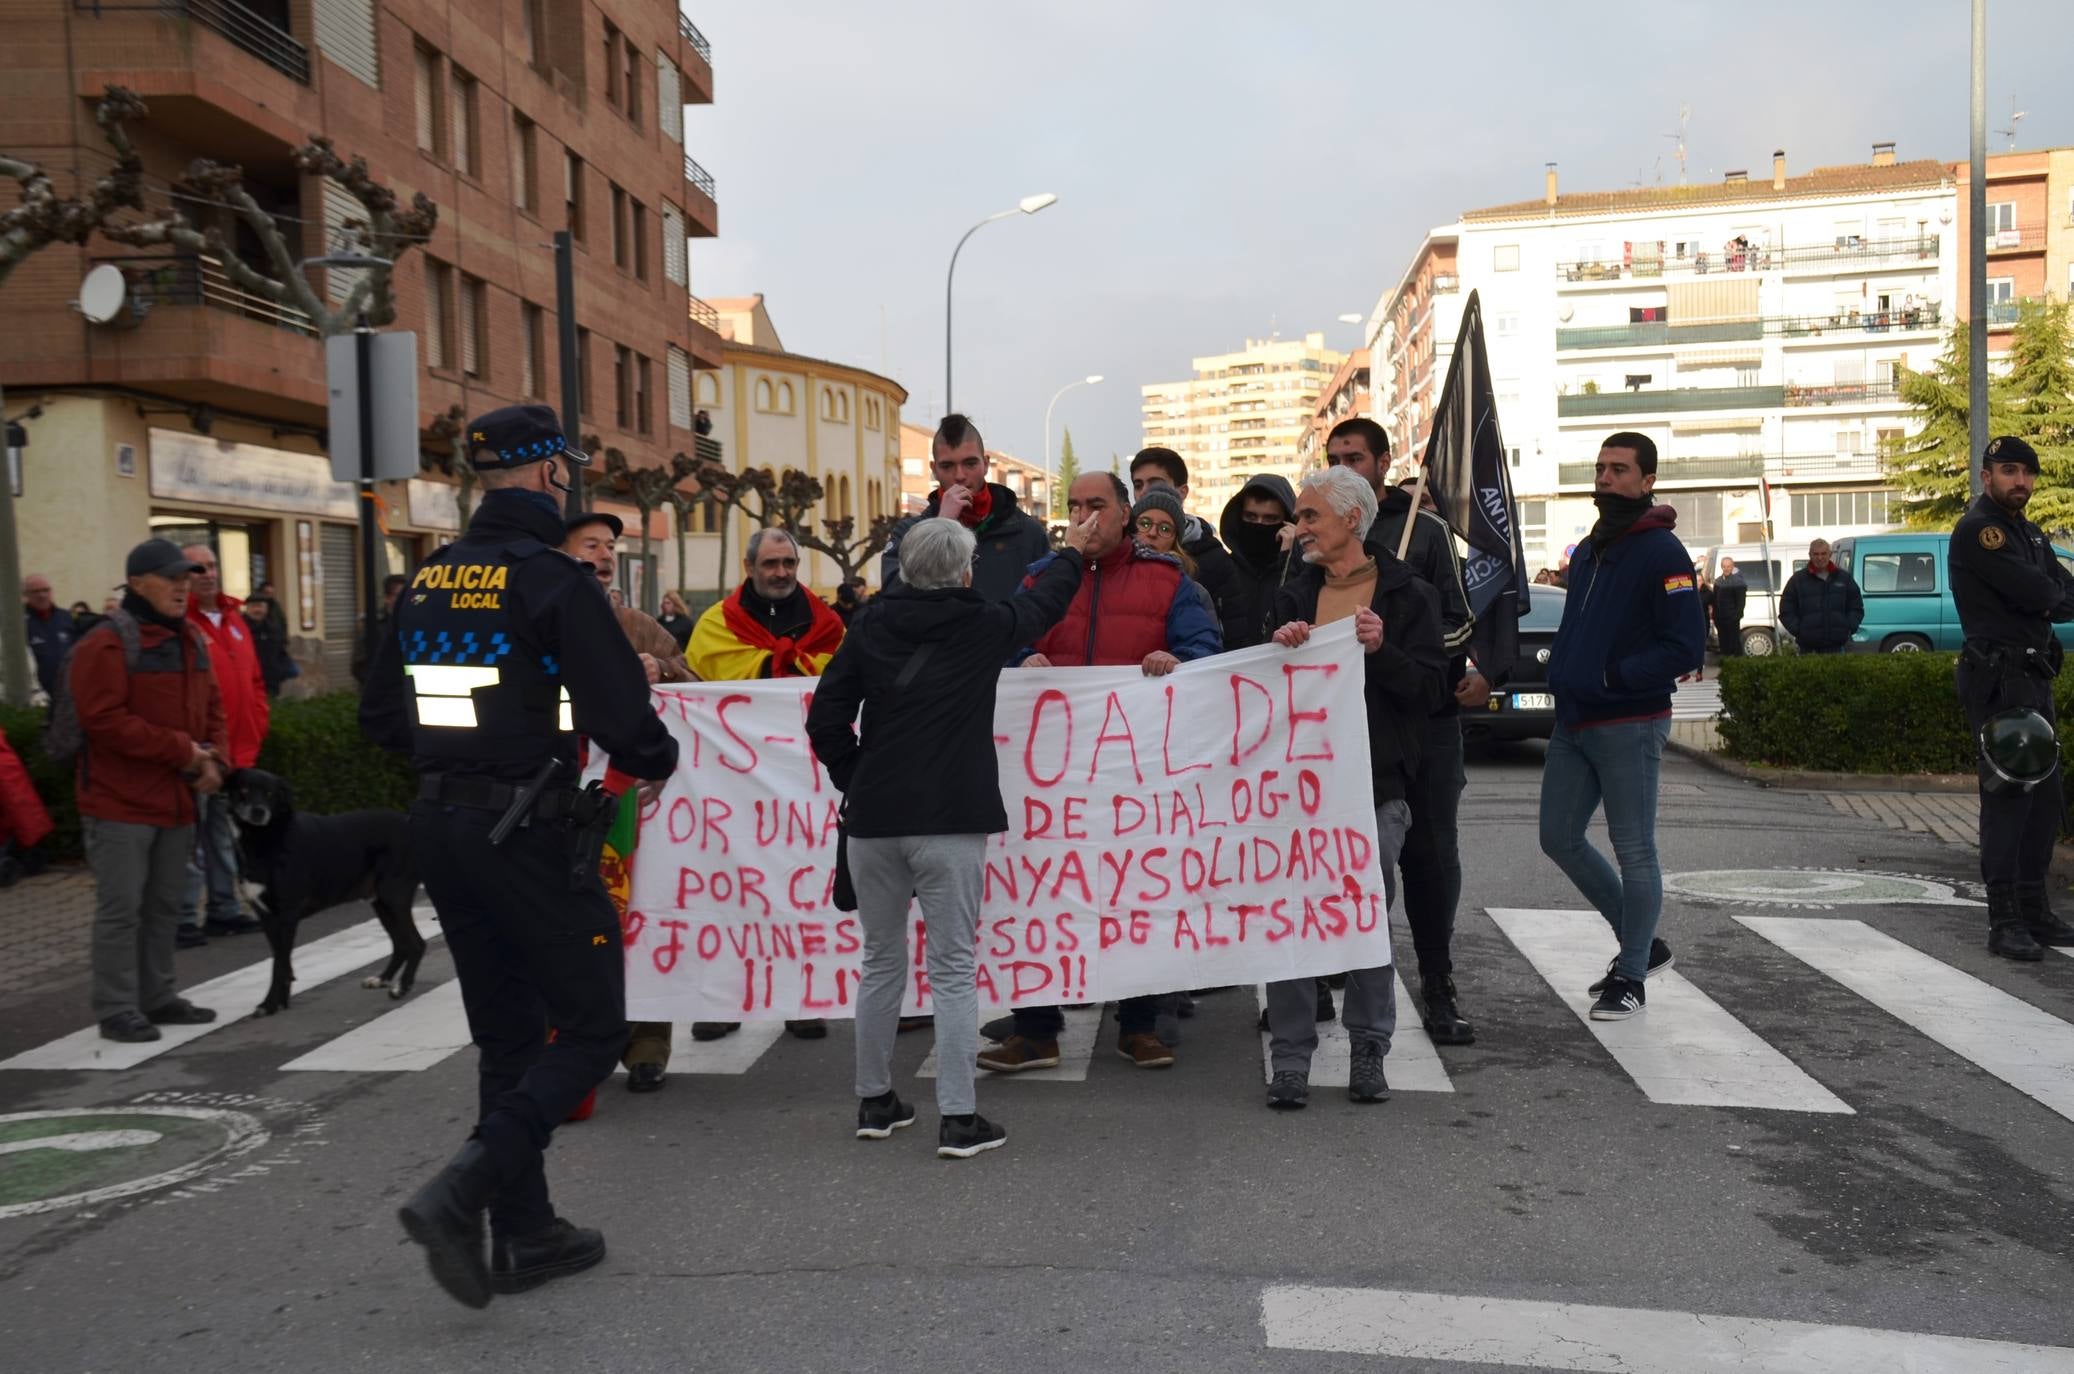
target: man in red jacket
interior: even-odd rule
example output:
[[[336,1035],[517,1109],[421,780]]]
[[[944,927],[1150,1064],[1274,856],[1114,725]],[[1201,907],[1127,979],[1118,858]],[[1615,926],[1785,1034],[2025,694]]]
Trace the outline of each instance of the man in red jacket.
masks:
[[[228,768],[234,770],[255,766],[270,723],[270,704],[255,642],[241,611],[242,601],[222,594],[217,555],[208,545],[196,544],[180,551],[195,567],[186,616],[205,639],[222,700],[228,736]],[[235,935],[258,930],[260,923],[243,913],[239,896],[235,836],[226,796],[214,794],[198,798],[195,856],[189,860],[178,943],[183,949],[205,944],[207,935]],[[205,880],[208,892],[206,926],[203,921],[201,898]]]
[[[197,797],[215,793],[224,781],[228,734],[205,638],[185,620],[194,565],[168,540],[149,540],[130,551],[126,566],[128,587],[116,616],[91,630],[73,649],[68,685],[83,741],[76,760],[75,794],[97,896],[92,941],[92,1001],[103,1038],[129,1043],[159,1040],[162,1024],[203,1024],[217,1014],[178,997],[174,977],[174,943],[185,864],[192,849]],[[124,625],[134,625],[134,652],[125,644]]]
[[[1077,477],[1068,492],[1069,518],[1075,526],[1088,519],[1094,524],[1082,556],[1086,571],[1063,619],[1032,646],[1021,667],[1139,666],[1147,677],[1165,675],[1181,663],[1222,652],[1221,628],[1206,598],[1197,594],[1176,558],[1135,544],[1125,527],[1132,499],[1121,478],[1111,472],[1092,472]],[[980,1068],[1000,1073],[1057,1067],[1063,1016],[1057,1007],[1015,1008],[1013,1035],[977,1056]],[[1140,1068],[1164,1068],[1174,1064],[1174,1052],[1155,1032],[1160,997],[1142,996],[1120,1001],[1118,1053]],[[1023,585],[1029,589],[1051,557],[1034,564]]]

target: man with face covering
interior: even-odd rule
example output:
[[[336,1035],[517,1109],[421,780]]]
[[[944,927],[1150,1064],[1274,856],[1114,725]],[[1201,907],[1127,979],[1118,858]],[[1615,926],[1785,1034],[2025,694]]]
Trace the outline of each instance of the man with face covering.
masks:
[[[1287,479],[1273,473],[1251,477],[1242,489],[1228,502],[1220,518],[1220,533],[1237,572],[1223,606],[1225,651],[1261,644],[1276,626],[1270,625],[1276,594],[1304,565],[1294,553],[1296,493]]]

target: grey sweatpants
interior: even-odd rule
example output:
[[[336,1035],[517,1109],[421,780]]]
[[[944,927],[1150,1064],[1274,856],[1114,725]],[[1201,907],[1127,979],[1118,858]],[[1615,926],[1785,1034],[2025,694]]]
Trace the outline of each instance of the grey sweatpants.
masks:
[[[1267,987],[1271,1066],[1275,1073],[1289,1069],[1307,1073],[1318,1042],[1316,1023],[1316,978],[1303,978],[1270,983]],[[1342,1020],[1353,1042],[1378,1041],[1387,1055],[1396,1025],[1395,970],[1390,965],[1347,972]],[[1396,896],[1395,871],[1411,820],[1407,802],[1391,799],[1378,805],[1375,812],[1380,866],[1386,894],[1385,917]]]
[[[96,883],[96,906],[91,947],[93,1013],[98,1021],[125,1011],[152,1012],[175,1000],[175,943],[195,829],[191,824],[164,828],[86,816],[81,818],[88,863]]]
[[[974,1087],[978,1041],[975,953],[987,836],[976,834],[847,839],[848,865],[865,940],[856,1019],[856,1092],[861,1099],[892,1091],[891,1064],[909,966],[908,919],[911,897],[919,897],[925,926],[926,955],[936,1039],[938,1108],[942,1115],[964,1115],[976,1111]]]

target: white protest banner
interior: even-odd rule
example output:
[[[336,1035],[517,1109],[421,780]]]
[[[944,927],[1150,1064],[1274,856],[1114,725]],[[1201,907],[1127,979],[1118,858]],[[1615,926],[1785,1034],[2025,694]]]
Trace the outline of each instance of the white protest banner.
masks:
[[[1000,679],[995,740],[1009,830],[987,846],[977,976],[981,1008],[1105,1001],[1124,996],[1315,975],[1389,963],[1390,949],[1376,846],[1360,650],[1349,622],[1324,628],[1299,650],[1265,646],[1205,659],[1158,679],[1131,668],[1007,670]],[[853,1016],[863,941],[859,920],[831,904],[839,795],[814,759],[804,729],[813,679],[658,687],[653,700],[681,747],[678,773],[643,815],[626,919],[628,1016],[655,1022]],[[920,904],[911,911],[909,1012],[930,1011]],[[926,786],[930,759],[910,761],[919,786]]]

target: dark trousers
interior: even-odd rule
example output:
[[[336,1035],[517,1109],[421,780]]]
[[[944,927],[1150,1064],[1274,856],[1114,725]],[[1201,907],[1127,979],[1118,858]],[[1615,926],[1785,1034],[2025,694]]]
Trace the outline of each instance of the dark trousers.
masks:
[[[1064,1025],[1062,1010],[1056,1006],[1017,1008],[1012,1013],[1017,1034],[1027,1039],[1045,1041],[1056,1039]],[[1158,994],[1122,999],[1119,1004],[1120,1035],[1154,1034],[1162,997]]]
[[[1987,766],[1982,762],[1979,822],[1982,880],[1991,887],[2045,883],[2058,829],[2065,810],[2062,770],[2026,791],[2006,794],[1989,792]],[[2012,670],[2000,674],[1974,664],[1963,654],[1958,669],[1958,688],[1970,735],[1976,739],[1981,726],[1994,712],[2015,707],[2028,707],[2057,724],[2051,682]]]
[[[1451,973],[1450,944],[1462,883],[1458,838],[1459,799],[1465,784],[1463,745],[1459,716],[1450,715],[1427,720],[1421,765],[1407,792],[1411,821],[1399,859],[1406,920],[1412,935],[1421,977],[1443,977]]]
[[[1740,621],[1717,621],[1717,631],[1719,642],[1719,655],[1724,658],[1744,655],[1740,635],[1741,627]]]
[[[490,1209],[493,1235],[523,1235],[545,1227],[554,1221],[542,1155],[556,1126],[609,1075],[627,1042],[623,941],[612,902],[594,875],[583,890],[569,889],[567,851],[558,832],[521,830],[500,848],[487,844],[494,812],[419,802],[413,809],[411,829],[415,855],[455,964],[473,1042],[479,1050],[479,1118],[474,1134],[489,1155],[500,1185]]]

